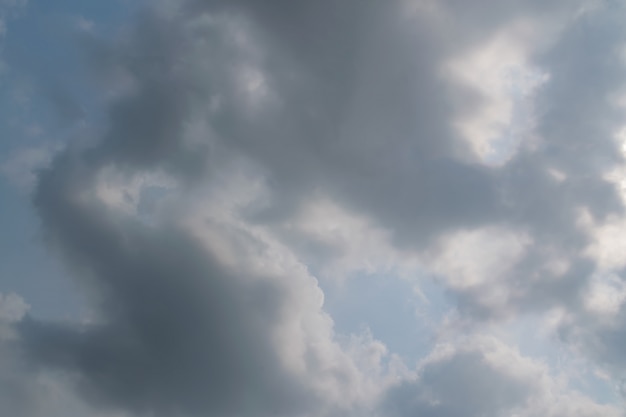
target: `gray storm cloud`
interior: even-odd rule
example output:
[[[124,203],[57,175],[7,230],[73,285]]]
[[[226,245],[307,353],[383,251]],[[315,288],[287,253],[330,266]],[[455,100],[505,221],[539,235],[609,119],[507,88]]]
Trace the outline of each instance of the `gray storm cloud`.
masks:
[[[0,383],[33,398],[26,379],[41,372],[62,372],[79,397],[95,409],[144,416],[302,416],[359,414],[402,416],[496,416],[527,407],[522,415],[579,416],[611,415],[612,411],[576,397],[577,408],[549,407],[553,385],[532,379],[544,369],[507,351],[501,354],[516,361],[507,368],[494,350],[478,344],[429,361],[408,378],[381,359],[373,360],[374,380],[338,339],[315,278],[290,268],[269,271],[240,266],[271,245],[250,230],[273,230],[303,252],[297,255],[323,264],[341,256],[343,250],[283,228],[320,194],[390,232],[393,249],[438,255],[442,240],[457,233],[494,227],[522,231],[531,243],[512,251],[513,266],[499,275],[482,277],[477,285],[452,285],[446,274],[462,273],[442,265],[435,273],[464,319],[478,326],[523,314],[565,309],[569,317],[559,327],[559,337],[616,374],[626,372],[622,347],[626,324],[622,306],[611,326],[589,314],[584,296],[599,265],[586,251],[592,240],[580,221],[585,211],[593,224],[623,215],[622,197],[606,173],[624,162],[615,134],[621,128],[623,113],[613,97],[623,86],[623,7],[607,2],[586,10],[587,2],[483,1],[217,1],[175,1],[142,13],[118,40],[106,41],[85,35],[82,43],[97,85],[107,94],[106,130],[96,138],[74,138],[39,175],[33,200],[48,244],[62,259],[91,300],[97,319],[83,324],[51,322],[28,316],[11,324],[16,336],[2,343],[0,370],[9,362],[29,363],[12,381]],[[532,132],[502,165],[488,165],[477,156],[454,123],[487,102],[481,91],[444,75],[446,62],[489,41],[494,34],[519,21],[533,21],[538,46],[527,55],[528,62],[549,75],[536,92]],[[238,207],[237,221],[215,225],[210,206],[200,209],[201,225],[216,233],[205,242],[176,216],[198,201],[197,196],[241,165],[265,186],[265,199]],[[103,199],[100,189],[106,170],[113,170],[125,181],[157,172],[171,179],[177,198],[155,224],[121,212]],[[232,243],[235,263],[226,262],[222,249]],[[134,199],[129,192],[121,197],[123,205]],[[361,348],[378,350],[371,340]],[[308,244],[322,246],[313,255]],[[555,259],[567,266],[554,269]],[[496,288],[499,299],[488,296]]]

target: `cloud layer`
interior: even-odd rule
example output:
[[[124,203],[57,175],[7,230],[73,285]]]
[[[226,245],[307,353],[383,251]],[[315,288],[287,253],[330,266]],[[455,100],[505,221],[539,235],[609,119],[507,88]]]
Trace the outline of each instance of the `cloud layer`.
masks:
[[[623,267],[619,236],[624,225],[622,140],[624,51],[623,6],[607,1],[394,1],[173,0],[149,6],[112,40],[82,31],[80,39],[98,102],[81,126],[47,166],[27,175],[36,178],[33,199],[47,244],[65,262],[77,286],[87,295],[94,314],[82,321],[55,322],[27,314],[26,303],[15,295],[0,297],[0,381],[0,402],[0,410],[19,416],[89,412],[129,416],[504,416],[620,416],[619,396],[605,402],[577,385],[574,369],[562,369],[549,358],[555,346],[583,363],[591,384],[617,385],[626,373]],[[368,274],[391,280],[407,280],[416,288],[415,299],[432,308],[431,353],[419,356],[417,365],[395,354],[369,330],[338,331],[324,303],[324,294]],[[542,336],[510,332],[525,320],[535,320]],[[529,339],[549,347],[532,358]],[[20,160],[5,164],[20,172]]]

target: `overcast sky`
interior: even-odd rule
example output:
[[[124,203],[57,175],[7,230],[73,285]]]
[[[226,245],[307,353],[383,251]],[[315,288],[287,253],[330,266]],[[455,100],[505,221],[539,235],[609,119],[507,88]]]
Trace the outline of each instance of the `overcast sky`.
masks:
[[[123,0],[0,0],[0,415],[20,417],[625,417],[626,397],[626,3],[609,0]]]

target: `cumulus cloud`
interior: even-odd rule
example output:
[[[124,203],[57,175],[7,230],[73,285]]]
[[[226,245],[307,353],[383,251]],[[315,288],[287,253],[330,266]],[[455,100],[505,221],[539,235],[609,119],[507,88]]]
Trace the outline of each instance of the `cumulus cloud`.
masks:
[[[106,108],[105,126],[84,137],[81,131],[36,174],[29,167],[46,159],[36,151],[19,154],[3,170],[34,187],[33,199],[48,246],[62,259],[91,302],[95,318],[85,322],[53,322],[26,314],[25,304],[14,296],[0,297],[0,323],[12,336],[1,343],[0,367],[10,369],[0,384],[21,392],[5,409],[18,416],[44,412],[23,407],[52,400],[40,393],[42,386],[55,386],[57,402],[75,403],[77,408],[134,416],[332,416],[336,415],[433,416],[619,416],[618,408],[598,403],[568,386],[548,365],[498,341],[474,335],[483,326],[505,326],[518,316],[562,313],[553,328],[560,341],[607,370],[615,381],[626,369],[621,347],[625,339],[623,265],[617,249],[623,222],[623,202],[614,175],[624,163],[618,133],[623,126],[619,95],[623,85],[623,7],[609,2],[577,1],[314,1],[183,0],[163,2],[144,11],[115,40],[103,40],[87,29],[81,34],[90,74]],[[414,369],[369,332],[339,334],[325,308],[322,281],[353,279],[364,273],[381,273],[411,280],[419,287],[427,277],[453,300],[448,320],[459,318],[470,326],[450,327],[469,334],[448,344],[436,343],[433,352]]]
[[[143,51],[145,57],[116,57],[136,78],[135,89],[111,104],[111,129],[96,146],[71,146],[60,153],[40,175],[34,199],[50,246],[67,260],[93,295],[98,317],[92,324],[52,323],[29,317],[16,325],[19,335],[18,345],[35,366],[69,373],[79,393],[89,402],[102,409],[125,410],[141,415],[303,415],[352,406],[354,402],[376,393],[377,386],[366,378],[333,336],[332,321],[322,310],[322,293],[304,267],[257,253],[257,246],[272,244],[226,217],[213,224],[210,213],[185,217],[186,222],[167,217],[156,225],[147,225],[127,210],[119,210],[121,201],[133,201],[131,189],[118,185],[137,174],[159,169],[171,175],[170,186],[184,193],[203,191],[196,182],[204,173],[209,144],[185,140],[190,114],[185,108],[194,97],[185,72],[196,68],[177,68],[177,54],[183,53],[174,39],[196,29],[193,24],[209,31],[236,30],[235,22],[206,19],[190,25],[146,15],[132,41],[132,51]],[[211,249],[211,244],[231,246],[239,260],[233,265],[226,254]],[[113,180],[107,174],[113,166],[122,174]],[[273,261],[275,268],[265,269],[256,263]],[[199,97],[210,106],[212,97]],[[114,199],[116,188],[123,197]],[[133,188],[146,186],[142,181]]]
[[[596,404],[578,393],[568,391],[558,379],[551,375],[545,365],[522,356],[512,348],[490,338],[479,337],[464,341],[464,345],[444,344],[439,346],[421,363],[416,377],[388,391],[384,409],[392,416],[406,416],[410,415],[455,417],[460,416],[502,416],[506,415],[525,416],[617,416],[622,415],[617,407]]]

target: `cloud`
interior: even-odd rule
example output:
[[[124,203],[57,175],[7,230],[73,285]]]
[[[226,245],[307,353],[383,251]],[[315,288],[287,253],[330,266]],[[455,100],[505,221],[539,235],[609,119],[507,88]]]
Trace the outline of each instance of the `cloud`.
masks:
[[[0,342],[3,341],[15,338],[14,332],[11,325],[21,320],[28,311],[29,306],[22,298],[17,295],[12,293],[6,295],[0,294]]]
[[[230,217],[216,219],[201,212],[181,223],[176,216],[164,217],[156,224],[145,224],[134,210],[120,210],[120,202],[141,198],[148,182],[132,180],[138,175],[148,178],[159,169],[171,178],[168,186],[188,201],[194,201],[188,193],[203,193],[199,181],[212,167],[207,165],[209,144],[186,140],[191,113],[184,106],[194,99],[193,83],[189,84],[185,72],[196,68],[176,68],[180,51],[175,37],[195,28],[147,15],[137,27],[136,38],[129,40],[133,50],[146,55],[118,57],[135,78],[134,89],[111,103],[111,130],[95,146],[78,141],[59,153],[40,175],[34,198],[49,245],[66,260],[92,297],[97,316],[91,323],[51,323],[29,316],[15,326],[20,338],[16,343],[38,372],[61,371],[71,376],[70,381],[84,400],[101,410],[124,410],[139,415],[313,415],[349,407],[380,391],[377,380],[370,381],[334,336],[332,320],[322,309],[322,294],[315,281],[298,262],[269,258],[274,252],[257,254],[258,249],[274,244]],[[209,21],[207,30],[232,30],[229,22]],[[199,105],[211,105],[211,96],[202,96]],[[231,246],[232,256],[214,248]],[[259,263],[272,262],[275,268],[263,269]],[[175,214],[185,205],[171,203]],[[289,257],[277,248],[276,256]],[[379,345],[366,338],[364,344]],[[110,177],[115,167],[119,174]]]
[[[473,324],[458,331],[472,333],[482,326],[501,324],[519,315],[566,311],[556,328],[563,341],[602,365],[623,370],[623,298],[606,300],[606,294],[622,287],[621,264],[606,236],[622,229],[623,203],[615,182],[606,175],[624,163],[616,138],[623,114],[610,95],[623,87],[621,7],[607,3],[591,9],[588,2],[438,2],[189,0],[169,2],[146,10],[119,37],[107,42],[88,30],[81,34],[91,73],[106,109],[106,125],[96,137],[76,136],[37,175],[36,183],[21,168],[45,159],[37,153],[25,153],[4,170],[35,185],[33,199],[48,246],[63,259],[91,301],[96,317],[88,322],[51,322],[29,315],[15,299],[0,299],[0,317],[9,317],[13,341],[1,344],[0,360],[8,363],[15,380],[24,401],[8,409],[29,416],[28,399],[41,396],[31,381],[49,377],[81,407],[136,416],[294,416],[371,415],[480,416],[517,415],[578,416],[619,415],[611,406],[599,405],[553,377],[548,366],[498,342],[469,337],[464,344],[441,345],[413,372],[372,334],[337,335],[315,273],[324,278],[382,272],[412,279],[429,275],[454,301],[450,317]],[[68,105],[61,92],[55,105],[63,112]],[[495,163],[485,156],[489,150],[500,154]]]
[[[23,191],[31,192],[35,188],[37,181],[38,171],[48,165],[51,161],[54,150],[49,146],[38,146],[40,147],[25,148],[14,152],[11,156],[0,165],[0,171],[14,186]]]
[[[384,414],[394,416],[418,415],[427,417],[486,416],[499,416],[503,415],[530,416],[542,415],[554,417],[577,416],[583,417],[600,416],[621,416],[619,409],[594,403],[580,394],[566,389],[559,380],[551,375],[545,365],[524,357],[509,347],[490,338],[478,337],[464,342],[461,346],[452,344],[440,345],[423,361],[414,380],[405,382],[390,390],[384,404]]]
[[[20,322],[28,313],[30,306],[19,296],[11,293],[6,295],[0,294],[0,407],[2,412],[19,417],[41,416],[45,415],[57,417],[74,413],[84,413],[89,410],[75,394],[62,374],[38,373],[33,371],[32,367],[25,360],[23,353],[16,345],[19,340],[19,335],[14,326]]]
[[[7,21],[11,18],[23,11],[23,9],[27,6],[28,0],[2,0],[0,3],[0,46],[4,43],[7,32]],[[0,75],[5,69],[5,63],[3,58],[0,54]]]
[[[4,322],[13,322],[21,320],[28,310],[28,306],[22,298],[15,294],[11,294],[5,295],[0,294],[0,319]]]

